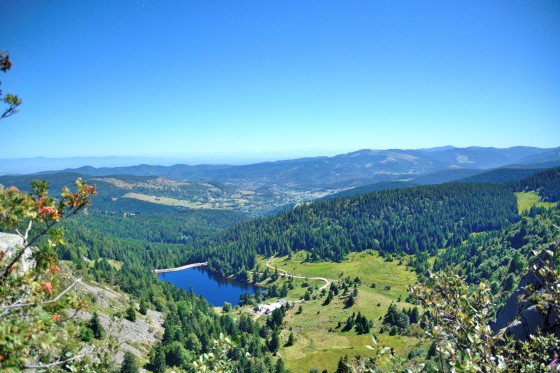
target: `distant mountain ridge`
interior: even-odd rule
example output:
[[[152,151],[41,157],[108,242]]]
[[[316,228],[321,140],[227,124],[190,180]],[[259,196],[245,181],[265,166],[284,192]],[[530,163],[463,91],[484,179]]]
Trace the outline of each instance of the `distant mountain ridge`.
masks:
[[[137,166],[96,168],[89,166],[63,170],[93,176],[127,175],[148,176],[160,176],[179,181],[204,182],[215,182],[250,189],[268,188],[279,190],[301,190],[342,189],[389,181],[404,180],[422,184],[422,178],[430,174],[443,173],[450,181],[474,175],[477,171],[488,170],[515,164],[522,168],[529,167],[534,163],[560,164],[560,148],[546,149],[531,147],[514,147],[505,149],[482,147],[456,148],[449,145],[437,148],[409,150],[395,149],[379,150],[365,149],[330,157],[315,157],[257,163],[246,165],[190,165],[178,164],[170,166],[162,166],[142,164]],[[471,170],[462,172],[462,177],[451,176],[453,170]]]

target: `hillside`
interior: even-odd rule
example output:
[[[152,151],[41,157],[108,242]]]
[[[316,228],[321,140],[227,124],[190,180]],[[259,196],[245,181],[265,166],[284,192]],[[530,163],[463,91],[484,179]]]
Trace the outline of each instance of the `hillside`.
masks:
[[[62,172],[48,174],[16,176],[0,176],[0,184],[17,186],[20,190],[29,190],[29,185],[32,180],[39,179],[45,179],[53,189],[58,190],[64,186],[72,186],[77,178],[82,178],[86,181],[97,186],[98,194],[90,210],[105,213],[130,214],[153,213],[173,213],[197,210],[204,214],[208,215],[212,212],[229,216],[232,221],[238,221],[244,217],[249,217],[269,215],[289,205],[319,197],[325,194],[299,193],[287,193],[265,189],[249,190],[213,183],[202,182],[198,183],[176,181],[162,177],[146,176],[118,175],[107,177],[94,177],[82,174]]]
[[[470,233],[498,229],[518,220],[516,199],[510,189],[502,185],[470,184],[444,184],[433,186],[425,186],[377,192],[345,198],[322,201],[302,205],[271,218],[254,220],[234,226],[217,239],[191,246],[186,252],[183,262],[209,261],[209,267],[224,274],[238,273],[254,266],[257,253],[268,256],[276,254],[283,255],[302,250],[307,252],[309,261],[330,260],[337,262],[344,259],[350,252],[374,249],[385,255],[423,252],[433,253],[439,248],[457,243],[467,238]],[[420,260],[427,260],[427,255]]]

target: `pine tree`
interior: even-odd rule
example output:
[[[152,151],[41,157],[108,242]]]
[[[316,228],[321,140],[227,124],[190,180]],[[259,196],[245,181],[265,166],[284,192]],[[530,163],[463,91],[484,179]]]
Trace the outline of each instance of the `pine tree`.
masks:
[[[96,311],[94,313],[88,324],[88,326],[93,332],[94,338],[98,339],[102,339],[105,335],[105,331],[101,323],[98,315]]]
[[[270,340],[269,339],[268,345],[269,351],[274,354],[279,350],[280,346],[280,342],[278,332],[273,332],[273,333]]]
[[[129,351],[127,351],[124,356],[124,360],[123,361],[119,372],[122,373],[135,373],[139,372],[139,367],[135,356]]]
[[[346,354],[345,356],[340,358],[338,363],[337,370],[336,369],[335,373],[350,373],[352,372],[350,368],[347,364],[348,362],[348,358]]]
[[[411,311],[409,315],[410,323],[417,323],[419,320],[419,312],[418,307],[415,306]]]
[[[355,300],[353,295],[351,295],[346,299],[345,304],[347,308],[348,308],[352,307],[355,303]]]
[[[165,373],[166,365],[164,348],[162,344],[160,343],[159,342],[155,348],[155,353],[150,361],[151,369],[154,373]]]
[[[143,315],[146,315],[147,313],[147,304],[145,300],[143,298],[140,302],[139,308],[139,312]]]
[[[294,332],[290,332],[287,343],[286,342],[286,347],[292,346],[294,344],[295,340],[293,333]]]
[[[323,303],[324,306],[329,305],[332,300],[334,296],[332,291],[330,289],[326,298]]]
[[[132,322],[135,322],[136,320],[136,313],[135,308],[133,304],[130,304],[126,311],[126,319]]]
[[[278,359],[275,365],[275,373],[284,373],[285,371],[283,360],[281,358],[279,359]]]

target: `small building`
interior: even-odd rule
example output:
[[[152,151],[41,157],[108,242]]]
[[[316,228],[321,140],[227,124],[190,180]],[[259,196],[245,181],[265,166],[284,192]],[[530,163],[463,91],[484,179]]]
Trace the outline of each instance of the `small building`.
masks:
[[[255,312],[264,312],[265,316],[271,314],[274,310],[279,308],[288,303],[285,299],[280,299],[279,301],[271,303],[272,304],[261,304],[257,305],[254,309]]]

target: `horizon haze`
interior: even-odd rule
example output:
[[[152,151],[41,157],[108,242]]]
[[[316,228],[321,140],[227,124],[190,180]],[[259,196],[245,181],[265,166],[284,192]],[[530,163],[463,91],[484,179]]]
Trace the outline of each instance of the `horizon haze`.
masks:
[[[208,165],[231,166],[249,166],[270,163],[287,163],[308,160],[332,159],[357,156],[372,153],[376,153],[387,158],[379,163],[390,163],[395,162],[392,153],[401,154],[404,160],[413,161],[412,157],[422,153],[434,155],[433,159],[437,160],[438,154],[451,153],[451,158],[456,157],[457,165],[452,167],[472,167],[480,169],[490,169],[494,167],[500,167],[515,164],[504,159],[488,159],[493,156],[500,158],[506,153],[516,150],[520,152],[511,159],[524,161],[528,158],[527,164],[552,163],[560,163],[560,147],[546,148],[519,146],[504,148],[472,146],[463,148],[450,145],[446,145],[430,148],[408,149],[359,149],[337,154],[321,154],[297,155],[282,157],[282,154],[267,153],[260,154],[260,158],[251,157],[247,155],[236,157],[224,155],[217,155],[205,157],[121,157],[116,156],[96,157],[62,157],[58,158],[38,157],[7,159],[0,159],[0,175],[21,175],[45,172],[55,172],[85,168],[104,169],[115,169],[132,168],[141,166],[166,167],[182,165],[196,167]],[[445,161],[449,163],[450,155],[446,154]],[[367,160],[363,167],[371,167]],[[472,155],[480,159],[473,162]],[[541,157],[536,160],[531,161],[531,157]],[[482,161],[484,165],[476,163]]]

